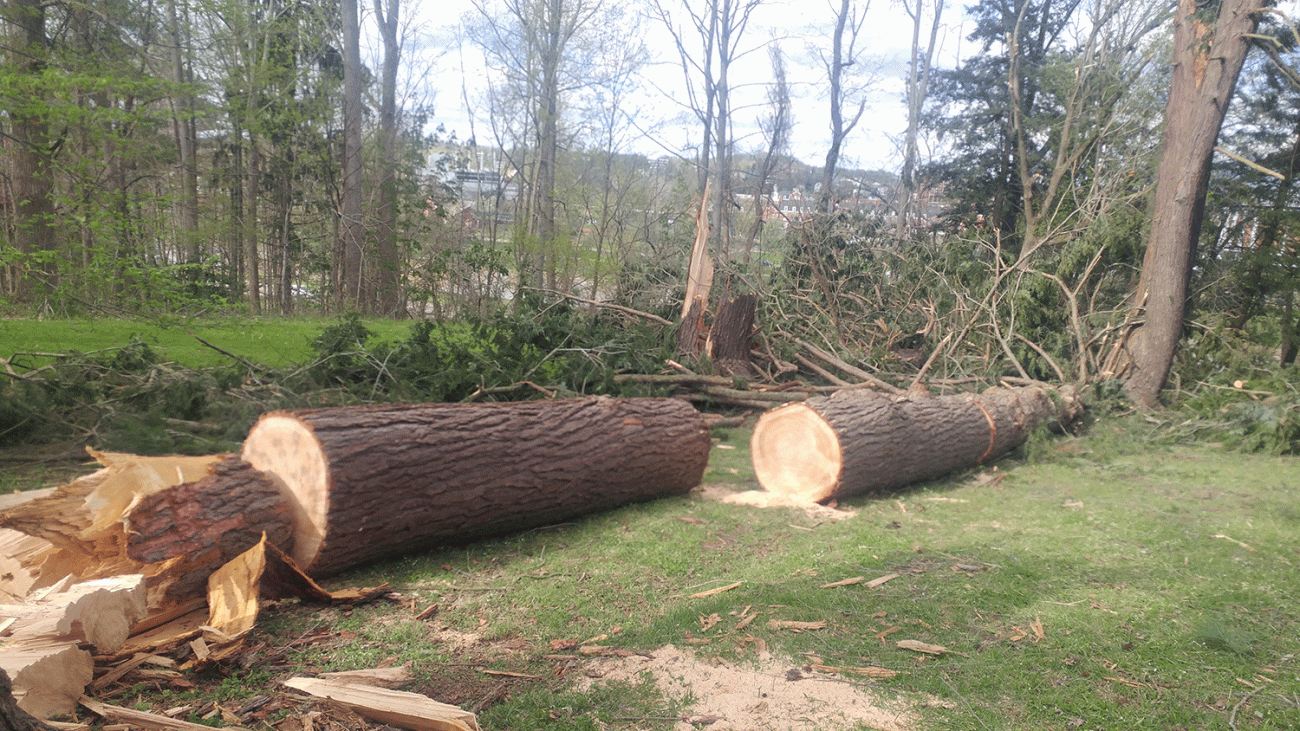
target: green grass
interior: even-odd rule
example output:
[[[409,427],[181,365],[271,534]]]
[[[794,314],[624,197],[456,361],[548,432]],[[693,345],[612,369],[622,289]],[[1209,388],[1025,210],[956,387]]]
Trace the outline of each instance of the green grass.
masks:
[[[337,318],[230,318],[168,323],[108,318],[102,319],[46,320],[0,319],[0,358],[10,359],[17,371],[29,370],[50,362],[51,358],[31,355],[62,353],[72,351],[87,353],[126,346],[138,338],[166,360],[195,369],[232,364],[230,357],[202,344],[197,338],[263,366],[277,368],[310,362],[313,357],[311,342],[326,328],[337,323]],[[397,340],[407,336],[410,323],[388,320],[366,320],[366,324],[380,339]]]
[[[672,728],[672,722],[647,720],[680,713],[673,699],[656,697],[651,686],[573,692],[564,664],[546,659],[555,640],[582,641],[605,635],[601,643],[642,651],[701,637],[711,640],[695,650],[739,663],[754,658],[754,638],[792,659],[813,652],[829,665],[881,665],[903,673],[872,685],[917,705],[927,729],[1290,729],[1300,724],[1300,550],[1300,510],[1294,503],[1300,460],[1239,455],[1208,447],[1141,444],[1138,431],[1102,423],[1089,436],[1038,442],[1024,457],[1002,460],[996,482],[964,474],[893,494],[849,499],[854,517],[832,521],[790,508],[758,509],[689,496],[645,503],[518,535],[403,558],[339,577],[337,585],[391,582],[411,606],[384,604],[350,611],[301,607],[270,614],[259,628],[272,647],[316,624],[353,637],[345,646],[291,654],[289,662],[323,670],[371,666],[385,659],[410,660],[418,672],[417,689],[446,701],[474,707],[483,697],[486,729],[595,728]],[[706,479],[738,490],[754,488],[745,430],[730,430],[715,448]],[[827,620],[825,631],[800,633],[769,630],[768,620]],[[944,646],[953,652],[935,658],[896,647],[905,638]],[[861,584],[823,590],[822,584],[857,576],[872,577],[899,574],[875,589]],[[476,672],[484,667],[540,677],[507,682]],[[435,622],[416,622],[411,607],[439,606]],[[694,600],[690,594],[739,581],[740,588]],[[759,619],[737,633],[737,617],[748,606]],[[447,632],[478,639],[470,648],[447,642]],[[715,612],[723,620],[706,631],[699,620]]]

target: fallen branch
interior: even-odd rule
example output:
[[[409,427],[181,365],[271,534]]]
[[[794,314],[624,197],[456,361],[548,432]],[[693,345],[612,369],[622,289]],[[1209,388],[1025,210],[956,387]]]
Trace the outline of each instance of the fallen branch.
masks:
[[[608,309],[649,320],[671,327],[675,324],[664,318],[654,314],[641,311],[628,307],[611,303],[597,301],[558,291],[532,287],[523,287],[523,289],[551,294],[592,306],[604,309]]]
[[[796,341],[814,356],[852,376],[883,390],[890,393],[901,393],[901,389],[885,381],[862,369],[847,363],[833,354],[803,340]]]

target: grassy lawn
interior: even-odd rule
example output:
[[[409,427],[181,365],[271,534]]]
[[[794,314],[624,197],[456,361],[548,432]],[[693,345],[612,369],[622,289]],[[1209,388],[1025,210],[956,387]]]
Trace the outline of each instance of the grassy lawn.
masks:
[[[126,346],[138,338],[165,359],[191,368],[199,368],[231,364],[229,357],[200,343],[198,339],[262,365],[274,368],[309,362],[312,358],[311,342],[321,331],[337,322],[337,318],[314,317],[294,318],[248,318],[215,319],[172,324],[120,319],[38,320],[0,319],[0,358],[10,359],[17,370],[28,370],[50,362],[50,358],[37,355],[74,351],[85,353]],[[403,339],[411,324],[388,320],[367,320],[366,325],[381,339]]]
[[[240,662],[222,675],[195,677],[196,689],[133,686],[130,701],[156,710],[218,701],[238,708],[269,692],[284,700],[276,720],[301,702],[277,685],[287,675],[410,662],[418,680],[409,689],[479,712],[483,729],[677,729],[689,714],[709,709],[707,689],[668,689],[645,673],[589,686],[593,659],[578,649],[593,644],[631,660],[688,647],[701,667],[748,668],[766,687],[799,690],[804,674],[831,676],[910,710],[910,729],[1183,729],[1300,729],[1300,511],[1300,459],[1241,454],[1211,444],[1170,444],[1141,420],[1104,419],[1078,437],[1041,437],[999,464],[893,493],[849,499],[835,510],[751,506],[726,499],[756,489],[745,428],[717,432],[703,489],[498,539],[411,555],[334,578],[331,587],[390,583],[397,594],[373,605],[345,608],[282,602],[265,611]],[[335,319],[206,322],[191,329],[108,320],[52,323],[0,320],[0,355],[25,368],[42,364],[32,353],[116,348],[138,337],[175,362],[200,367],[226,360],[188,333],[256,362],[275,366],[310,360],[310,341]],[[0,473],[0,492],[64,480],[62,467]],[[366,322],[383,340],[405,337],[408,324]],[[808,670],[825,667],[876,669],[877,677]],[[793,675],[756,670],[773,657]],[[899,646],[898,641],[924,642],[930,653]],[[790,621],[819,623],[808,630],[781,626]]]
[[[899,673],[888,679],[845,678],[914,711],[913,729],[1294,729],[1300,721],[1300,553],[1299,460],[1225,453],[1215,447],[1145,444],[1141,426],[1102,423],[1088,437],[1043,440],[996,467],[886,495],[851,499],[836,513],[736,505],[700,493],[641,504],[518,535],[421,554],[359,570],[330,582],[338,586],[391,582],[401,600],[348,609],[285,604],[267,613],[256,631],[252,662],[220,683],[235,705],[292,671],[329,671],[411,661],[418,680],[412,689],[478,711],[484,729],[670,729],[707,697],[665,692],[648,679],[577,689],[587,660],[573,653],[583,643],[650,655],[671,644],[692,649],[702,664],[750,667],[767,650],[790,666],[880,667]],[[705,481],[711,496],[755,489],[744,429],[719,433]],[[176,705],[218,692],[209,686],[190,695],[139,696],[153,705]],[[770,621],[826,622],[824,628],[805,631],[781,629]],[[900,639],[944,647],[938,656],[901,648]],[[737,587],[704,598],[691,595],[738,582]],[[413,615],[435,604],[436,612],[421,621]],[[826,588],[826,584],[857,577],[863,582]]]

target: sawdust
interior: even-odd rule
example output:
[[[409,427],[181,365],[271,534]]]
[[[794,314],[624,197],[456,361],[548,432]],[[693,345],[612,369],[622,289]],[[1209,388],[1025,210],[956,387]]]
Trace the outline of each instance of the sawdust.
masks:
[[[687,713],[674,728],[678,731],[706,728],[712,731],[827,731],[864,727],[886,731],[911,731],[918,718],[901,703],[869,690],[866,683],[825,674],[762,653],[754,663],[732,664],[719,660],[700,662],[690,650],[668,645],[646,655],[596,658],[587,667],[587,677],[579,685],[583,690],[597,683],[615,681],[635,682],[648,672],[665,695],[680,701],[691,699]]]
[[[761,490],[736,490],[734,486],[717,483],[707,483],[700,486],[698,494],[703,498],[731,504],[747,505],[760,508],[785,507],[801,509],[811,518],[819,520],[839,520],[855,517],[856,511],[815,503]]]

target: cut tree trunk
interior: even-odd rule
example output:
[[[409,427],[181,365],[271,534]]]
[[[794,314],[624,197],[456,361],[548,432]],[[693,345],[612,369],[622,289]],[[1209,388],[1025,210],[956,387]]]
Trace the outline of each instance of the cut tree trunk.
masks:
[[[939,477],[957,469],[975,466],[1014,449],[1039,425],[1070,422],[1081,408],[1071,388],[1054,391],[1045,387],[1014,388],[995,388],[978,395],[929,396],[916,394],[884,395],[865,389],[844,391],[771,410],[758,419],[752,437],[752,460],[758,480],[766,490],[805,502],[820,502],[903,486],[909,483]]]
[[[687,492],[700,481],[711,444],[703,416],[686,402],[670,399],[586,398],[543,402],[411,405],[277,411],[262,416],[245,441],[242,457],[257,468],[277,476],[287,488],[294,513],[293,559],[308,575],[323,576],[397,553],[543,525],[641,500]]]
[[[176,559],[167,569],[166,576],[155,583],[163,591],[163,601],[173,601],[204,593],[211,573],[257,544],[264,534],[268,541],[285,551],[289,551],[292,534],[291,512],[278,479],[260,471],[236,456],[230,456],[210,466],[210,474],[196,481],[184,483],[144,497],[130,512],[129,557],[148,565]]]

